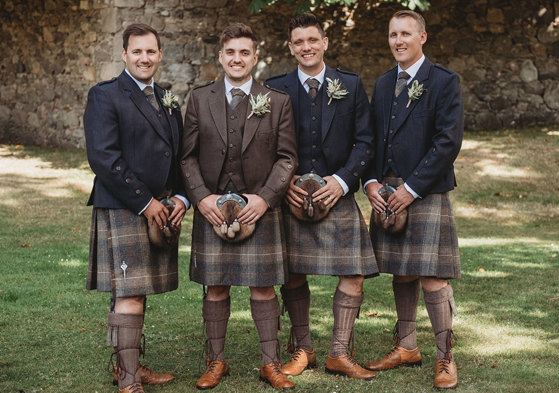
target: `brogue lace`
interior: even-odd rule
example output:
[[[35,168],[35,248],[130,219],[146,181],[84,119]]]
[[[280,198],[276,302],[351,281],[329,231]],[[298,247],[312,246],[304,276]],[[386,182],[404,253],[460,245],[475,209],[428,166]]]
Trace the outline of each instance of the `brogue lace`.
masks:
[[[294,361],[298,361],[303,355],[304,353],[304,349],[301,347],[297,347],[295,351],[292,356],[292,360]]]
[[[445,373],[450,374],[449,368],[450,364],[450,360],[445,359],[441,359],[440,361],[439,359],[440,364],[440,368],[439,373]]]
[[[205,374],[207,374],[215,372],[215,368],[218,366],[218,362],[216,361],[210,361],[206,370]]]
[[[131,393],[145,393],[141,384],[142,383],[136,382],[134,383],[128,387],[128,392]]]

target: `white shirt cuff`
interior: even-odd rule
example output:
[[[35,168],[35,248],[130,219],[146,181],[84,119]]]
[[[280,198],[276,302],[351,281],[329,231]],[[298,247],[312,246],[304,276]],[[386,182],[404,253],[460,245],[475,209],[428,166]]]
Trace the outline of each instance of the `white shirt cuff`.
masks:
[[[153,196],[148,203],[138,214],[139,215],[143,214],[143,213],[147,208],[153,199]]]
[[[190,206],[190,202],[183,196],[178,194],[176,194],[173,196],[181,200],[185,204],[186,210],[188,210]]]
[[[409,193],[416,199],[420,196],[406,183],[404,183],[404,186]]]
[[[378,180],[376,179],[371,179],[367,181],[363,184],[363,191],[366,195],[366,187],[369,183],[373,183],[374,182],[378,183]]]
[[[347,185],[338,175],[334,174],[331,176],[339,183],[342,188],[344,192],[343,196],[345,196],[349,191],[349,189]]]

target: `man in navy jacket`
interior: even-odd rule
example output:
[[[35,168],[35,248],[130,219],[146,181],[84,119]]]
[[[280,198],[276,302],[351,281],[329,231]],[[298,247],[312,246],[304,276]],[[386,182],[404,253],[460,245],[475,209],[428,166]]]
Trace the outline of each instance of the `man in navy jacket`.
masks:
[[[162,56],[160,41],[156,31],[147,25],[133,23],[124,31],[122,57],[126,67],[119,77],[96,85],[89,92],[84,118],[84,126],[88,159],[95,176],[94,184],[88,204],[93,206],[89,266],[87,288],[112,293],[111,311],[108,316],[109,333],[106,344],[114,346],[116,358],[115,378],[118,382],[120,392],[143,392],[142,383],[164,383],[174,378],[170,375],[157,374],[139,364],[140,343],[144,316],[146,295],[167,292],[178,287],[178,244],[171,244],[160,247],[150,243],[147,229],[154,224],[161,228],[168,224],[179,227],[188,205],[183,189],[177,161],[182,134],[181,114],[177,103],[168,97],[164,101],[164,91],[152,80]],[[176,204],[172,214],[158,199],[169,197]]]
[[[298,62],[298,68],[289,74],[269,79],[266,84],[289,94],[293,107],[298,147],[299,167],[291,182],[285,200],[289,204],[299,208],[304,201],[299,195],[307,193],[293,183],[302,175],[312,173],[322,176],[327,184],[312,195],[314,201],[323,201],[330,209],[328,215],[319,222],[300,221],[285,208],[284,215],[286,226],[289,280],[281,289],[283,301],[292,322],[292,335],[298,343],[292,358],[282,369],[285,374],[298,375],[305,369],[316,365],[316,356],[310,341],[309,321],[310,293],[306,274],[339,276],[340,280],[333,299],[334,325],[330,350],[326,363],[326,372],[362,379],[372,379],[375,374],[359,366],[348,352],[353,326],[363,300],[362,286],[364,278],[376,275],[378,271],[366,226],[353,194],[358,189],[361,176],[373,155],[373,150],[367,97],[360,77],[356,74],[327,67],[323,58],[329,42],[320,23],[312,13],[294,16],[289,27],[289,49]]]
[[[402,233],[390,234],[371,224],[371,236],[380,271],[393,274],[393,288],[398,318],[396,329],[396,347],[381,360],[365,366],[374,371],[421,364],[421,357],[416,341],[416,314],[420,283],[423,288],[425,303],[436,338],[437,356],[435,388],[454,388],[457,384],[456,366],[451,352],[452,342],[452,314],[455,310],[452,288],[446,279],[460,278],[460,261],[455,223],[448,194],[456,185],[453,164],[460,150],[463,134],[463,109],[458,75],[429,61],[423,54],[422,47],[427,38],[424,17],[412,11],[406,10],[395,13],[389,23],[389,45],[398,65],[377,80],[371,104],[372,125],[375,135],[376,155],[364,178],[367,195],[375,211],[379,214],[387,208],[399,215],[408,208],[408,221]],[[392,185],[396,190],[386,203],[378,192],[383,185]]]

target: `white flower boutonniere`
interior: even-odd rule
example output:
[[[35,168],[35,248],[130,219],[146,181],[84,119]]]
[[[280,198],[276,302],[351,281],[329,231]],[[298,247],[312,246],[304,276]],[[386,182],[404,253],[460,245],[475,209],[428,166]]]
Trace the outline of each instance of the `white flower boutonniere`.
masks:
[[[179,107],[179,103],[177,97],[169,90],[165,90],[165,93],[161,100],[164,107],[168,108],[170,116],[171,114],[172,116],[172,110],[174,109],[178,109]]]
[[[419,84],[417,80],[413,80],[411,87],[408,90],[408,94],[409,100],[406,106],[407,109],[410,106],[411,102],[420,98],[420,97],[426,89],[423,88],[423,84]]]
[[[333,98],[334,99],[341,99],[350,92],[346,91],[348,90],[342,89],[342,87],[341,82],[337,79],[331,80],[333,79],[327,77],[326,79],[328,83],[327,88],[327,94],[329,98],[328,104],[329,106]]]
[[[258,117],[263,117],[267,113],[271,113],[270,106],[271,99],[268,92],[263,96],[261,92],[255,97],[251,94],[249,98],[249,101],[251,105],[251,112],[247,118],[250,119],[254,114]]]

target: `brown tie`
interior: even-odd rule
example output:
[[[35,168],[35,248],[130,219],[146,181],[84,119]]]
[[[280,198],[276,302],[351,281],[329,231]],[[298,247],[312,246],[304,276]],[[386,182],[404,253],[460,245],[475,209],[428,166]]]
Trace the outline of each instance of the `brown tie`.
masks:
[[[241,102],[245,95],[245,94],[241,89],[237,88],[232,88],[231,91],[232,98],[230,104],[231,108],[234,110],[239,103]]]
[[[312,99],[316,98],[318,90],[319,85],[319,81],[317,79],[313,78],[309,78],[306,81],[306,83],[309,87],[309,94]]]
[[[149,86],[146,86],[143,91],[144,94],[150,103],[154,108],[157,112],[160,109],[156,99],[154,93],[153,87]]]
[[[408,79],[410,78],[410,76],[407,72],[403,71],[402,71],[398,74],[398,78],[395,87],[395,97],[398,97],[405,87],[406,87]]]

